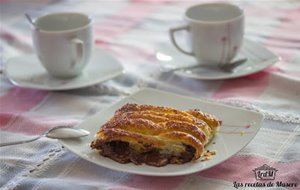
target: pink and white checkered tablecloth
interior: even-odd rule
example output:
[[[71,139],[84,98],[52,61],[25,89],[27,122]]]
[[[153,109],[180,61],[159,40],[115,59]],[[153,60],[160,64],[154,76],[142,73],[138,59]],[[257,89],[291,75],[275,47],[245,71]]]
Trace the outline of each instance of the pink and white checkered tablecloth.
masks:
[[[250,144],[228,160],[210,169],[186,176],[170,177],[153,177],[136,175],[115,171],[98,166],[82,159],[61,146],[57,141],[44,138],[28,144],[0,148],[0,189],[35,189],[73,189],[118,189],[122,190],[145,189],[236,189],[235,184],[257,183],[252,170],[265,164],[277,169],[276,180],[287,184],[282,187],[241,187],[237,189],[300,189],[300,21],[300,0],[247,0],[231,1],[244,9],[246,14],[246,38],[261,44],[282,58],[272,66],[258,73],[239,78],[227,80],[205,81],[178,76],[170,72],[164,72],[164,64],[155,59],[155,54],[158,49],[169,46],[168,28],[182,24],[182,15],[186,7],[196,3],[201,3],[207,1],[175,0],[99,0],[95,1],[65,0],[23,0],[0,0],[1,20],[0,43],[0,67],[1,73],[0,90],[0,142],[29,138],[57,125],[75,125],[96,112],[106,109],[114,103],[144,87],[150,87],[244,108],[262,113],[266,116],[261,128]],[[12,57],[32,53],[30,26],[23,17],[24,11],[36,16],[50,12],[71,10],[89,13],[95,20],[95,43],[118,58],[127,71],[116,78],[86,88],[67,91],[45,91],[16,87],[7,78],[3,70],[6,63]],[[285,187],[292,184],[298,187]]]

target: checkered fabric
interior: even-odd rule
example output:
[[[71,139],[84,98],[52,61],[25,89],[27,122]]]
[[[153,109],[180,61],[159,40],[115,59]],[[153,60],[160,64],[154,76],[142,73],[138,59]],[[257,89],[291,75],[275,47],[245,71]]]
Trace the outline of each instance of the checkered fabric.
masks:
[[[245,34],[248,39],[262,45],[281,57],[280,61],[268,68],[255,74],[227,80],[204,81],[176,75],[171,72],[164,72],[167,64],[156,59],[157,51],[171,46],[168,29],[183,23],[182,15],[186,8],[194,4],[213,1],[171,0],[96,0],[92,1],[76,0],[23,0],[0,0],[1,19],[0,32],[0,78],[0,141],[3,142],[30,138],[58,125],[74,126],[96,112],[106,109],[114,103],[144,87],[149,87],[244,108],[260,112],[266,116],[260,130],[251,143],[234,156],[212,168],[185,176],[169,177],[153,177],[130,174],[111,170],[91,163],[70,152],[55,140],[44,138],[28,144],[6,147],[0,147],[0,189],[31,190],[66,189],[79,190],[83,189],[92,190],[96,189],[123,190],[152,189],[196,189],[300,189],[300,30],[300,0],[250,0],[228,1],[244,9],[246,16],[246,27]],[[126,69],[125,73],[113,79],[85,88],[67,91],[45,91],[14,86],[7,78],[4,72],[5,63],[11,58],[32,53],[31,33],[29,25],[23,15],[25,11],[35,17],[56,11],[77,11],[89,14],[94,20],[95,44],[116,57]],[[297,184],[297,188],[286,185],[268,187],[248,187],[246,183],[257,183],[253,170],[265,164],[277,169],[276,181],[288,184]]]

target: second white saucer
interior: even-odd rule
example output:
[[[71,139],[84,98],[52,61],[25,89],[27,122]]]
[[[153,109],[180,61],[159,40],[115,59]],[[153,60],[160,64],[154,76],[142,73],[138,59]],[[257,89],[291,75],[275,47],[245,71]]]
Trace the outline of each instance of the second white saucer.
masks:
[[[161,46],[159,51],[157,51],[156,56],[157,60],[160,61],[167,71],[174,71],[175,74],[181,76],[203,80],[212,80],[229,79],[236,78],[252,74],[263,70],[277,62],[280,58],[266,48],[255,42],[244,38],[243,45],[241,51],[236,59],[247,58],[247,61],[241,65],[235,68],[233,72],[228,72],[217,69],[212,68],[199,65],[194,57],[185,55],[181,53],[174,47],[171,44],[165,47]],[[191,69],[179,69],[182,68],[187,68],[191,67]]]
[[[86,87],[99,83],[117,76],[123,72],[124,70],[120,62],[112,56],[103,50],[99,48],[94,48],[90,63],[89,62],[80,75],[74,78],[68,79],[62,79],[53,77],[48,74],[36,57],[36,55],[27,55],[14,58],[10,59],[7,63],[5,68],[5,72],[10,81],[14,84],[21,87],[31,88],[45,90],[68,90]]]

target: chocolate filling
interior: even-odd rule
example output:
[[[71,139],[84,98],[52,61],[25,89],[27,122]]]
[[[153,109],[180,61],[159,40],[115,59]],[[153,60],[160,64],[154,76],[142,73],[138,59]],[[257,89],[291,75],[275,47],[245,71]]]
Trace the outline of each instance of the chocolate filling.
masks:
[[[112,159],[118,162],[122,163],[126,163],[131,162],[137,165],[144,163],[148,165],[154,166],[158,167],[166,165],[170,163],[173,164],[180,164],[188,162],[192,160],[194,156],[195,152],[194,148],[188,145],[186,145],[185,151],[184,151],[177,155],[169,154],[161,154],[159,149],[150,147],[143,152],[139,152],[135,150],[131,149],[128,142],[117,141],[105,142],[95,140],[91,145],[92,148],[100,150],[99,153],[104,156]]]

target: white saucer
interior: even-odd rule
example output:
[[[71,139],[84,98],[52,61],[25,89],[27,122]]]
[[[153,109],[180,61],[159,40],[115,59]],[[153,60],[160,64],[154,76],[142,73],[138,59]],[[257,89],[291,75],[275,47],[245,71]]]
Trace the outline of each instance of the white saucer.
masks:
[[[156,54],[157,59],[162,63],[167,70],[172,71],[177,75],[192,78],[204,80],[211,80],[228,79],[240,77],[252,74],[260,71],[272,65],[278,61],[279,57],[264,47],[253,41],[245,39],[240,54],[235,59],[243,58],[247,58],[247,61],[241,65],[235,68],[233,72],[226,72],[221,70],[203,66],[198,66],[194,68],[186,69],[178,69],[181,68],[190,67],[198,64],[195,58],[181,53],[170,44],[168,46],[162,47]]]
[[[99,48],[94,48],[94,51],[92,55],[91,60],[84,69],[80,75],[74,78],[68,79],[63,79],[55,78],[48,74],[36,57],[36,55],[27,55],[14,58],[10,59],[7,64],[5,68],[5,72],[10,81],[14,84],[21,87],[31,88],[45,90],[67,90],[81,88],[93,85],[112,78],[122,73],[124,69],[123,68],[119,61],[103,50]]]

